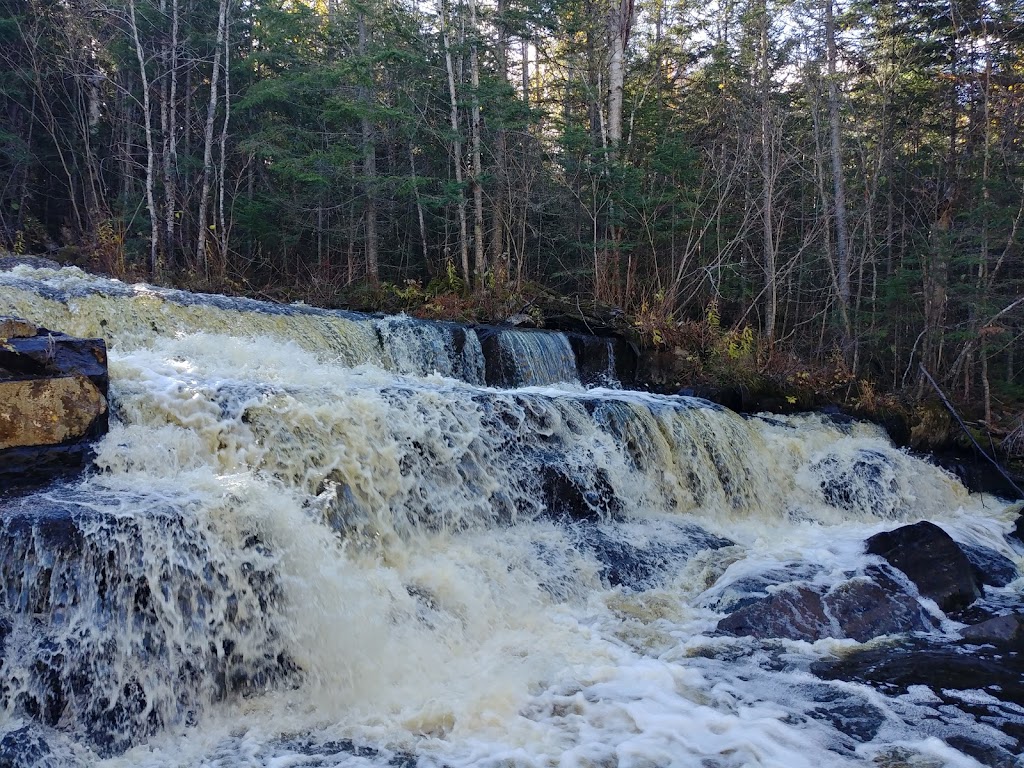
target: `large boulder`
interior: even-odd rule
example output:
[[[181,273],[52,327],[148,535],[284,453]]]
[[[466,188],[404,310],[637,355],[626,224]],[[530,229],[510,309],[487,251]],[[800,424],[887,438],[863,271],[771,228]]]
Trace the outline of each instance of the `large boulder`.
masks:
[[[933,599],[942,611],[949,612],[965,608],[979,598],[983,592],[972,564],[958,544],[941,528],[927,521],[923,521],[871,536],[866,543],[868,553],[878,555],[905,574],[917,587],[921,595]]]
[[[78,339],[43,329],[19,318],[0,317],[0,490],[45,482],[54,476],[81,469],[89,461],[91,441],[105,433],[108,425],[107,393],[108,387],[106,347],[102,339]]]
[[[0,381],[0,401],[4,404],[0,414],[0,450],[18,447],[31,447],[58,444],[87,437],[94,424],[107,414],[105,398],[87,378],[76,376],[62,376],[18,381]]]

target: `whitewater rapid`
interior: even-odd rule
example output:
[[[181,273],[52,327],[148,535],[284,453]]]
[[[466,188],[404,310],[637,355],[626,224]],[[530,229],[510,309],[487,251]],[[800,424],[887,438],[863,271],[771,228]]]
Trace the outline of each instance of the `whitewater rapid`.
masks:
[[[1011,743],[999,726],[951,709],[919,689],[889,697],[863,685],[817,679],[810,663],[860,646],[854,640],[786,641],[720,636],[716,622],[765,573],[785,572],[811,584],[835,584],[876,561],[864,553],[864,538],[905,522],[929,518],[961,540],[990,548],[1024,566],[1024,558],[1004,538],[1014,511],[994,498],[970,494],[950,475],[894,448],[879,428],[815,415],[743,417],[700,400],[580,386],[567,343],[523,334],[507,344],[525,364],[520,387],[488,388],[480,343],[456,328],[167,292],[84,275],[22,268],[0,275],[0,314],[17,314],[58,331],[109,339],[111,430],[98,446],[92,474],[6,503],[8,516],[48,505],[81,520],[91,553],[84,563],[57,563],[78,582],[59,616],[17,625],[7,641],[7,683],[31,689],[32,661],[41,653],[82,660],[92,681],[42,732],[50,748],[41,766],[469,766],[508,767],[977,766],[943,740],[960,730],[994,744]],[[32,719],[9,698],[0,733],[28,726]],[[116,710],[113,703],[131,689],[142,703]],[[958,627],[926,603],[950,637]],[[92,734],[107,715],[114,740]],[[1019,602],[1021,579],[1003,589]]]

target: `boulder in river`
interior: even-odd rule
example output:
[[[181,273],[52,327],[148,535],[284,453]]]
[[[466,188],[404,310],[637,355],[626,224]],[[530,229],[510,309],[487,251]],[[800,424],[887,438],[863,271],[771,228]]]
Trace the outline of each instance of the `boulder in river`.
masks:
[[[983,546],[961,544],[960,547],[972,565],[977,579],[980,584],[998,587],[1003,587],[1017,579],[1020,575],[1015,564],[1008,558],[994,550]]]
[[[1019,652],[1024,652],[1024,614],[1017,613],[992,618],[961,630],[960,635],[966,640],[973,643],[986,644],[1011,648]]]
[[[896,579],[882,568],[874,567],[866,570],[865,574],[844,581],[827,591],[804,584],[787,585],[762,598],[743,606],[719,622],[718,630],[733,635],[813,641],[828,637],[840,639],[848,638],[863,642],[883,635],[932,630],[937,624],[912,596],[903,591]]]
[[[905,574],[917,587],[921,595],[933,599],[942,611],[949,612],[965,608],[980,597],[983,591],[971,562],[957,543],[938,526],[927,521],[917,523],[874,535],[867,540],[867,553],[878,555]]]
[[[107,395],[108,385],[106,347],[102,339],[79,339],[48,331],[18,318],[0,316],[0,489],[45,482],[55,475],[80,469],[88,461],[90,441],[106,432],[108,420]]]

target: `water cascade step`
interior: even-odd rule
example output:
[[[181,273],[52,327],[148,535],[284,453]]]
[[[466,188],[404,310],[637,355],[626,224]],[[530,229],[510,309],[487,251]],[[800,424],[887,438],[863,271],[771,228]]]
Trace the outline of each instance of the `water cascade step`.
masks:
[[[970,495],[951,475],[893,447],[877,426],[816,416],[743,416],[698,398],[634,392],[614,386],[629,379],[615,343],[547,332],[379,317],[126,285],[73,270],[20,266],[0,274],[0,310],[64,332],[101,337],[108,343],[110,428],[83,475],[0,499],[0,758],[48,766],[525,766],[582,765],[737,766],[972,765],[968,743],[984,742],[998,758],[1021,751],[1024,718],[988,655],[981,656],[989,689],[932,690],[938,682],[902,667],[891,693],[860,664],[840,658],[888,641],[910,649],[919,635],[947,656],[967,647],[965,614],[947,615],[909,579],[865,548],[869,538],[927,518],[939,524],[986,577],[969,623],[1020,614],[1024,549],[1010,537],[1015,512],[997,499]]]

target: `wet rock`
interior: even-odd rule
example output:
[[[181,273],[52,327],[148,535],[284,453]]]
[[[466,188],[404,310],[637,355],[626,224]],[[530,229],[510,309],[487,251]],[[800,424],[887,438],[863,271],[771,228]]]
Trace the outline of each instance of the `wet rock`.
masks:
[[[1002,747],[965,736],[949,736],[944,740],[953,748],[973,758],[983,765],[989,768],[1020,768],[1021,764],[1015,755]]]
[[[318,742],[308,738],[301,739],[285,739],[275,745],[287,751],[294,751],[303,755],[321,757],[337,757],[342,754],[373,760],[373,764],[385,764],[393,768],[415,768],[419,761],[413,754],[405,752],[396,752],[356,743],[350,740],[337,740]],[[443,764],[438,768],[446,768]]]
[[[834,507],[848,511],[872,514],[893,515],[898,511],[892,507],[897,497],[898,483],[894,465],[886,455],[878,451],[858,448],[852,460],[848,462],[835,455],[830,455],[814,463],[811,468],[819,480],[819,486],[825,502]]]
[[[790,562],[763,572],[757,575],[741,578],[724,586],[712,589],[701,602],[704,606],[723,613],[730,613],[768,597],[779,585],[811,581],[820,570],[818,566],[802,562]]]
[[[93,460],[94,452],[90,442],[78,442],[53,446],[40,446],[28,448],[16,448],[0,451],[0,493],[14,489],[38,486],[77,474]]]
[[[51,753],[51,749],[42,736],[36,729],[29,726],[25,726],[4,734],[0,742],[0,768],[33,768],[43,762]]]
[[[837,637],[839,632],[826,613],[822,595],[808,586],[786,586],[765,598],[741,608],[720,621],[717,628],[721,632],[737,636],[750,636],[758,638],[777,638],[812,641],[825,637]]]
[[[544,464],[541,470],[541,482],[540,489],[546,510],[554,517],[565,517],[575,520],[587,520],[598,521],[608,519],[621,511],[621,505],[607,476],[602,470],[595,470],[586,477],[571,477],[566,471],[554,464]]]
[[[88,437],[95,424],[106,416],[106,400],[97,388],[87,378],[76,376],[63,376],[51,378],[16,381],[0,381],[0,402],[5,403],[0,415],[0,450],[18,447],[29,447],[58,444]]]
[[[636,379],[636,354],[630,346],[620,338],[576,333],[566,333],[575,356],[581,384],[588,386],[628,385]]]
[[[714,535],[695,525],[671,524],[654,536],[642,541],[633,541],[622,527],[612,524],[578,526],[575,531],[579,548],[589,550],[602,565],[601,574],[610,586],[634,590],[651,589],[679,570],[697,552],[733,546],[734,542]]]
[[[902,527],[870,537],[867,542],[867,552],[881,556],[893,566],[907,575],[922,595],[934,600],[943,611],[948,612],[966,607],[982,595],[982,588],[976,577],[972,564],[954,540],[938,526],[926,521]]]
[[[993,618],[966,628],[960,632],[961,637],[970,642],[975,643],[1009,647],[1024,652],[1024,614],[1011,614]]]
[[[1018,515],[1013,528],[1009,534],[1009,537],[1015,538],[1019,543],[1024,543],[1024,512]]]
[[[879,568],[872,568],[864,575],[846,581],[823,593],[818,589],[803,585],[788,585],[764,598],[751,602],[719,622],[718,629],[729,634],[813,641],[828,637],[840,639],[848,638],[863,642],[884,635],[933,630],[937,624],[912,596],[905,593],[896,580]]]
[[[861,697],[855,696],[846,691],[838,691],[830,686],[822,686],[822,690],[816,692],[816,707],[807,711],[808,716],[816,720],[827,722],[840,732],[850,737],[857,743],[865,743],[871,741],[877,734],[885,722],[886,716],[880,709]]]
[[[999,587],[1003,587],[1017,579],[1020,575],[1015,565],[1010,559],[987,547],[966,545],[961,543],[960,547],[973,567],[976,578],[981,584]]]
[[[0,316],[0,339],[5,341],[10,339],[32,337],[36,336],[39,330],[37,326],[30,322],[19,318],[7,316]]]
[[[936,710],[948,707],[976,718],[979,722],[995,724],[1007,742],[1000,748],[1012,754],[1024,753],[1024,724],[1019,717],[1020,707],[1024,705],[1024,655],[995,648],[936,643],[926,639],[907,639],[895,645],[863,647],[841,658],[822,660],[811,665],[811,672],[822,679],[862,682],[890,695],[904,694],[913,686],[926,686],[940,703]]]
[[[705,385],[698,384],[678,389],[677,395],[699,398],[740,413],[744,409],[744,391],[741,385],[730,387],[714,385]]]
[[[77,339],[42,329],[13,318],[0,318],[0,478],[0,490],[43,483],[54,477],[80,470],[91,458],[90,442],[106,432],[108,423],[107,393],[108,385],[106,347],[101,339]]]
[[[102,339],[80,339],[39,328],[38,333],[32,337],[12,339],[0,346],[0,369],[8,372],[7,378],[22,378],[30,376],[64,376],[71,375],[87,378],[106,397],[108,390],[107,355],[105,343]]]
[[[931,630],[938,624],[920,605],[913,597],[903,592],[896,581],[879,568],[869,569],[865,577],[852,579],[837,586],[825,596],[824,601],[828,613],[840,627],[843,636],[862,642],[884,635]]]
[[[500,341],[501,328],[493,326],[480,326],[474,328],[480,343],[485,365],[485,383],[490,386],[499,387],[515,387],[518,383],[518,374],[515,362],[504,351]]]
[[[37,269],[60,269],[61,265],[56,261],[42,257],[25,255],[12,255],[8,255],[0,256],[0,271],[6,271],[22,265]]]

